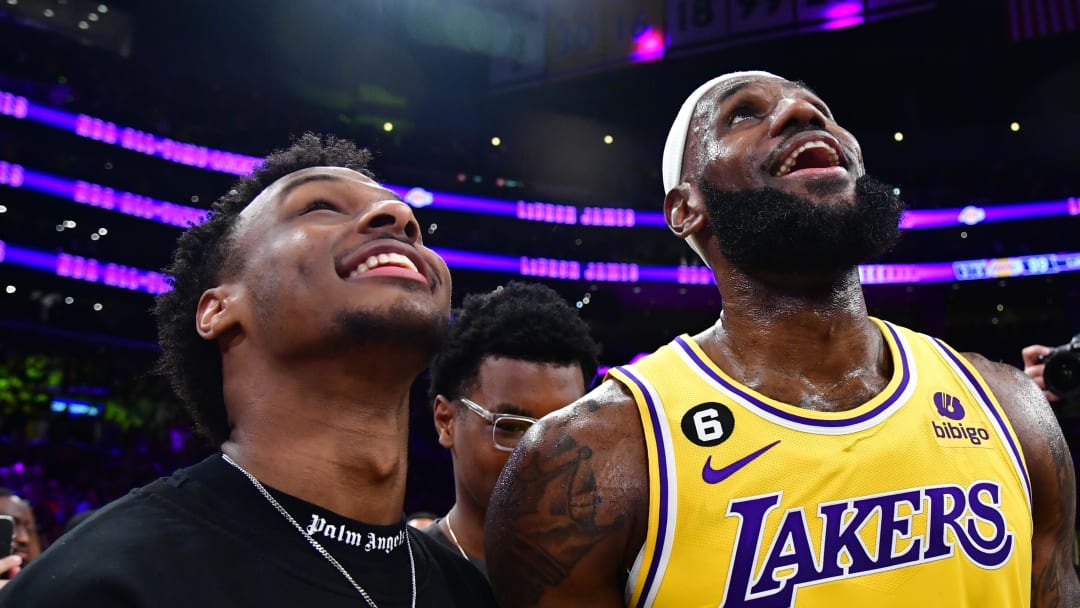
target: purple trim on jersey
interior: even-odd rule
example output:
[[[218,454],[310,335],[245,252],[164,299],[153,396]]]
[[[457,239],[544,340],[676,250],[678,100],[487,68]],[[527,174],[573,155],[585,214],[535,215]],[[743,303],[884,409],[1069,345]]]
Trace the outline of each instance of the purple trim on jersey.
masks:
[[[615,368],[636,384],[644,397],[648,408],[657,446],[658,462],[658,470],[660,482],[659,517],[657,535],[657,540],[643,587],[635,608],[643,608],[650,589],[658,572],[666,540],[665,535],[667,527],[668,512],[667,508],[669,487],[669,481],[666,474],[667,470],[667,453],[656,405],[653,401],[643,382],[626,367]]]
[[[741,397],[755,406],[775,416],[793,422],[812,426],[833,428],[849,426],[861,423],[876,417],[893,405],[906,390],[910,380],[909,356],[893,327],[886,322],[885,326],[891,335],[900,355],[902,376],[897,388],[891,395],[875,408],[849,419],[837,420],[824,420],[803,416],[777,408],[755,397],[728,381],[706,364],[681,336],[676,337],[675,341],[701,370],[726,389]]]
[[[1022,474],[1022,479],[1030,501],[1032,497],[1030,481],[1027,470],[1018,447],[1008,431],[1008,427],[1005,423],[1004,419],[972,372],[968,368],[940,339],[933,338],[934,342],[947,357],[954,362],[956,366],[968,380],[983,403],[991,413],[996,421],[1009,446],[1012,455]]]

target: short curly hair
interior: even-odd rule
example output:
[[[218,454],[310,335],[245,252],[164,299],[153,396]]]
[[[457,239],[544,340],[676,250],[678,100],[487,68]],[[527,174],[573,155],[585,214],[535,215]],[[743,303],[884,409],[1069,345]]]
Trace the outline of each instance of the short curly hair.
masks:
[[[481,363],[485,357],[497,356],[539,363],[580,366],[586,386],[596,374],[600,345],[591,337],[589,327],[558,293],[545,285],[511,282],[491,293],[466,295],[461,309],[456,312],[444,345],[431,366],[429,396],[433,400],[439,393],[453,399],[476,387]]]
[[[229,191],[212,205],[208,221],[189,227],[179,238],[171,263],[165,270],[171,277],[171,290],[157,297],[153,310],[157,321],[159,342],[162,351],[157,370],[167,377],[194,421],[196,430],[216,446],[228,439],[230,431],[223,395],[222,361],[217,344],[199,336],[195,328],[195,316],[202,293],[243,269],[243,261],[232,257],[234,230],[239,213],[267,187],[286,175],[309,167],[326,166],[349,168],[373,178],[367,167],[372,155],[367,149],[359,148],[352,142],[332,136],[306,133],[294,140],[290,147],[273,152],[248,176],[240,178]]]

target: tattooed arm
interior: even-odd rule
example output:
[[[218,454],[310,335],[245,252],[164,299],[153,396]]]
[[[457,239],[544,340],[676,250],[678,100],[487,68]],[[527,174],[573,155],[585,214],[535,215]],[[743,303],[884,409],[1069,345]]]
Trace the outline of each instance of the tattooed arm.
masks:
[[[1032,577],[1032,607],[1037,608],[1072,608],[1080,606],[1080,586],[1072,562],[1075,527],[1076,492],[1072,458],[1055,417],[1046,399],[1036,385],[1020,371],[1010,366],[992,363],[980,356],[964,353],[987,382],[1005,411],[1020,441],[1032,485],[1033,502]]]
[[[488,506],[485,533],[486,562],[493,587],[502,608],[525,606],[614,608],[624,605],[623,591],[628,570],[644,541],[648,499],[648,482],[644,436],[634,400],[619,383],[609,380],[580,400],[542,419],[530,430],[503,470]]]

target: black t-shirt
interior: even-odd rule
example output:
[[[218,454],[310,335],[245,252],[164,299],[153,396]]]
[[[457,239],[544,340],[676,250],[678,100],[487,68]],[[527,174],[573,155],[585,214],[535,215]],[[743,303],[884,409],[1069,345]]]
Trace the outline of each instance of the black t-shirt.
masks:
[[[199,464],[152,483],[111,504],[58,541],[0,591],[0,607],[120,607],[187,608],[191,606],[326,607],[354,608],[368,605],[342,574],[305,539],[238,471],[216,454]],[[410,527],[370,525],[336,515],[304,501],[270,489],[282,506],[339,562],[380,607],[409,607],[411,592],[408,552],[404,536],[407,532],[415,559],[418,607],[495,607],[489,584],[473,566],[426,535]]]
[[[443,545],[460,556],[462,550],[448,537],[443,533],[438,524],[445,518],[438,518],[427,527],[422,530],[424,533],[437,540]],[[468,560],[482,572],[486,576],[488,575],[485,562],[469,554]]]

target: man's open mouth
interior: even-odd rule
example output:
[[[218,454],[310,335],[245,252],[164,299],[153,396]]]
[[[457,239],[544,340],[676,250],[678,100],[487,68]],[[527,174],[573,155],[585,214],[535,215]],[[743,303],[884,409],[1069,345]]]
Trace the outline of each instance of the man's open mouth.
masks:
[[[836,142],[830,138],[819,136],[808,138],[801,138],[797,141],[792,143],[780,156],[770,173],[776,177],[780,177],[806,169],[826,169],[836,167],[843,167],[842,160],[842,152]]]

